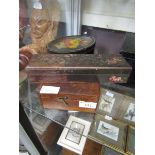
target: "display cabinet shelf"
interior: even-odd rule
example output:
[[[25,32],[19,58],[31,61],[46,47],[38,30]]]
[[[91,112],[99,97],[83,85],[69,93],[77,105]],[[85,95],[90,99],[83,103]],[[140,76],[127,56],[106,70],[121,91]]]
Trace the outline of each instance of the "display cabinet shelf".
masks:
[[[43,136],[42,137],[40,131],[34,127],[36,132],[37,132],[38,136],[41,140],[42,141],[46,141],[42,143],[44,143],[44,147],[49,151],[53,151],[54,150],[53,146],[57,147],[58,151],[60,149],[57,144],[56,144],[61,133],[64,128],[69,128],[67,129],[72,130],[72,128],[68,127],[66,124],[71,115],[72,116],[73,116],[89,122],[91,123],[90,131],[89,131],[88,135],[77,133],[78,134],[97,143],[101,145],[109,148],[123,155],[131,154],[131,152],[127,152],[125,147],[123,149],[119,147],[118,146],[108,142],[103,139],[97,138],[94,133],[92,133],[93,124],[94,124],[96,120],[95,118],[100,115],[100,116],[105,118],[105,113],[98,113],[98,106],[94,113],[85,112],[71,111],[65,110],[51,109],[43,108],[39,97],[37,84],[36,83],[32,83],[27,79],[23,81],[22,81],[20,85],[20,101],[21,101],[26,113],[28,116],[32,124],[37,124],[33,122],[37,121],[33,118],[35,118],[36,114],[38,118],[37,122],[39,123],[39,121],[44,120],[44,122],[51,122],[48,124],[52,124],[50,126],[56,130],[56,128],[61,130],[53,131],[50,132],[55,132],[56,136],[55,139],[54,139],[46,140],[49,133],[46,131],[50,129],[45,129],[44,133],[47,133]],[[116,84],[109,84],[102,82],[100,85],[100,87],[111,92],[119,93],[120,94],[126,99],[126,97],[135,99],[134,98],[134,89],[128,88],[127,87]],[[123,121],[118,119],[112,118],[113,120],[118,122],[121,123],[125,123],[125,124],[127,128],[132,124]],[[52,147],[47,146],[47,142],[51,140],[53,143]],[[127,140],[128,139],[125,139],[124,144],[126,147]],[[106,114],[110,117],[109,113]],[[126,132],[126,138],[127,136],[127,130]],[[135,124],[133,123],[132,123],[133,126]],[[124,103],[124,101],[121,102]],[[39,129],[42,130],[44,129]]]
[[[81,154],[83,149],[83,155],[124,155],[134,153],[134,127],[135,123],[134,78],[134,58],[121,51],[126,33],[121,31],[115,31],[92,26],[88,24],[84,25],[80,23],[82,15],[80,9],[86,9],[81,7],[81,0],[69,0],[65,1],[57,0],[46,0],[42,1],[38,0],[19,0],[19,7],[19,66],[20,72],[19,97],[21,110],[25,119],[19,118],[31,134],[30,130],[34,129],[33,133],[38,145],[37,150],[43,155],[46,151],[50,155],[74,155]]]

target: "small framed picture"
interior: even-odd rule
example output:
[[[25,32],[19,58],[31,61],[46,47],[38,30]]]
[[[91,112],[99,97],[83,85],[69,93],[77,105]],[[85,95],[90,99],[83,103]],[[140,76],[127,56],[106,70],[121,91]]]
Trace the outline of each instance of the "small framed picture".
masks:
[[[133,126],[129,126],[128,131],[127,140],[126,151],[130,154],[135,154],[135,128]]]
[[[73,142],[77,144],[79,144],[85,127],[84,125],[74,121],[71,123],[70,129],[67,134],[66,137],[66,139]]]
[[[135,99],[131,97],[127,96],[125,96],[123,103],[120,108],[120,112],[119,110],[120,115],[119,120],[123,121],[123,122],[133,126],[135,125]]]
[[[135,122],[135,104],[131,103],[130,102],[127,110],[124,116],[124,119],[126,119],[130,121]]]
[[[110,96],[104,95],[102,97],[101,103],[100,101],[99,109],[109,113],[111,113],[115,100],[116,99]]]
[[[99,110],[109,113],[111,113],[115,100],[115,96],[114,92],[110,91],[111,90],[106,90],[103,88],[101,88],[101,95],[100,99]]]
[[[91,123],[82,119],[72,116],[70,116],[62,133],[57,143],[58,144],[64,147],[65,148],[70,150],[76,153],[81,154],[82,154],[87,137],[90,127]]]
[[[118,140],[119,130],[119,128],[110,124],[103,121],[100,121],[97,129],[97,133],[101,134],[102,135],[107,137],[116,141]]]
[[[90,138],[91,138],[96,141],[104,145],[106,144],[112,146],[113,146],[119,149],[120,150],[125,151],[125,147],[127,131],[127,124],[123,123],[117,121],[112,119],[110,120],[105,117],[106,116],[96,114],[95,117],[95,119],[91,127],[90,134],[89,132]]]
[[[113,91],[102,88],[101,89],[101,93],[98,106],[97,109],[97,113],[103,115],[108,115],[112,117],[117,119],[118,117],[119,112],[118,114],[119,108],[120,106],[123,101],[123,95]]]
[[[123,155],[123,154],[112,149],[108,147],[104,146],[102,148],[102,154],[100,155]]]

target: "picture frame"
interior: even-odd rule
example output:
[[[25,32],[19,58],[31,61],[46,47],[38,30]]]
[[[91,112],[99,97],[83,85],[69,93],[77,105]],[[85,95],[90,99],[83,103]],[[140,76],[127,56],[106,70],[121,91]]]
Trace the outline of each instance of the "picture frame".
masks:
[[[119,119],[119,120],[123,122],[129,124],[127,125],[131,125],[134,126],[135,124],[135,98],[129,96],[125,96],[124,98],[123,105],[122,103],[119,111],[120,114]]]
[[[106,146],[104,146],[102,147],[102,151],[101,155],[123,155],[123,154],[113,149]]]
[[[123,151],[125,151],[126,142],[127,130],[127,124],[111,119],[111,120],[106,119],[106,117],[102,115],[96,114],[95,117],[95,119],[91,127],[89,134],[90,138],[102,144],[103,145],[108,144],[106,145],[118,148],[118,150]],[[103,126],[103,129],[100,128]]]
[[[108,123],[104,121],[100,121],[97,129],[97,133],[98,133],[104,136],[109,137],[109,138],[114,140],[117,141],[118,139],[119,132],[119,128]]]
[[[124,95],[121,94],[107,89],[104,89],[102,86],[101,90],[100,97],[98,105],[96,112],[99,114],[103,115],[107,115],[116,119],[120,118],[119,117],[119,112],[118,114],[119,108],[121,105],[123,101]]]
[[[81,154],[82,154],[84,148],[88,133],[90,129],[91,122],[86,121],[82,119],[72,116],[70,116],[58,141],[57,144],[76,153]]]
[[[128,119],[127,120],[135,122],[135,104],[131,103],[130,103],[126,112],[124,116],[124,119]]]
[[[128,131],[127,139],[126,152],[131,155],[134,155],[135,153],[135,127],[131,126],[129,126]]]

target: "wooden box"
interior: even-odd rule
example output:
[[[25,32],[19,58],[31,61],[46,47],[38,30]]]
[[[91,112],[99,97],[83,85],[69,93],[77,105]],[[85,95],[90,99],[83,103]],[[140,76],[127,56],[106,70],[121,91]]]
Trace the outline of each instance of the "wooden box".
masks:
[[[28,74],[28,78],[34,82],[38,80],[39,78],[38,82],[43,82],[48,80],[52,81],[53,76],[59,75],[59,77],[71,75],[73,79],[77,79],[79,81],[87,80],[86,76],[87,77],[92,77],[97,75],[101,75],[99,78],[105,82],[122,83],[128,82],[127,81],[129,76],[132,69],[131,67],[121,55],[115,55],[95,54],[42,54],[38,55],[34,55],[31,59],[30,63],[29,64],[26,68]],[[75,78],[79,76],[81,77],[77,78]],[[60,79],[58,82],[61,81]]]
[[[46,83],[40,86],[41,89],[44,86],[50,86],[60,88],[58,93],[57,94],[53,94],[39,93],[41,103],[44,108],[53,109],[69,110],[85,112],[95,112],[97,105],[100,93],[100,90],[99,83],[94,83],[83,82],[79,83]]]

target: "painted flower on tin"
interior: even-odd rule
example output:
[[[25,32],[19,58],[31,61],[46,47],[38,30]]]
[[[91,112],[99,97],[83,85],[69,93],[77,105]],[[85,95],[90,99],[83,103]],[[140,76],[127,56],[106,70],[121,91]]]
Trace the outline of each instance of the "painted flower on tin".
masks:
[[[117,63],[122,61],[123,60],[119,57],[115,57],[107,59],[107,64],[110,64],[108,65],[113,64],[117,64]]]
[[[114,82],[121,82],[122,81],[122,77],[118,76],[120,77],[118,77],[114,75],[110,77],[109,76],[109,81]]]

